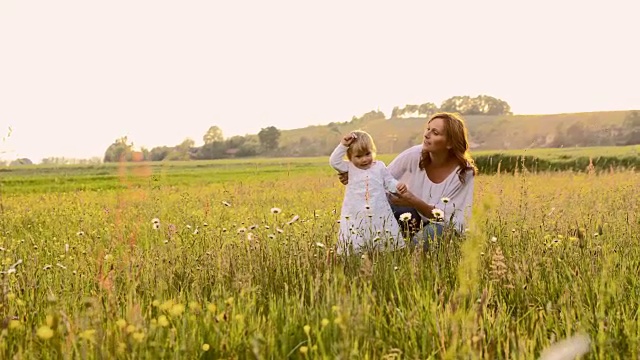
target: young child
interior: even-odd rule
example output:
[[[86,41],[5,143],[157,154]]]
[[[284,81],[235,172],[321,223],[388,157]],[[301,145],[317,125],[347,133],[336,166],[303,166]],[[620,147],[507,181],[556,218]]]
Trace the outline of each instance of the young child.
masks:
[[[395,218],[387,199],[386,191],[393,193],[405,193],[406,185],[397,181],[390,173],[383,162],[375,160],[376,147],[370,135],[363,131],[354,131],[343,138],[330,157],[330,165],[340,173],[348,172],[348,181],[341,211],[340,228],[338,243],[338,254],[351,252],[351,248],[356,252],[373,248],[400,248],[405,246],[399,225]],[[343,160],[345,153],[350,161]]]

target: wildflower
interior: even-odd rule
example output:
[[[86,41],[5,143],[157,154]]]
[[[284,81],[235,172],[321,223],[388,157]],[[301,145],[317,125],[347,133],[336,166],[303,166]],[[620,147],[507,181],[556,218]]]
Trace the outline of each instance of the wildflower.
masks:
[[[444,212],[440,209],[434,208],[432,211],[432,215],[438,220],[443,219],[444,217]]]
[[[301,353],[305,355],[308,353],[308,347],[306,346],[301,346],[299,350],[300,352]]]
[[[195,312],[199,312],[201,307],[199,303],[195,301],[191,301],[189,304],[189,307],[190,311]]]
[[[273,239],[277,238],[276,237],[274,234],[270,234],[269,233],[268,238]]]
[[[247,233],[247,240],[250,241],[254,240],[254,236],[255,237],[253,233]]]
[[[268,230],[269,229],[271,228],[267,225],[265,225],[264,228]]]
[[[48,264],[46,264],[43,268],[43,270],[47,270],[52,268],[52,265]]]
[[[305,333],[305,334],[309,335],[311,328],[309,325],[304,325],[303,329]]]
[[[283,233],[285,231],[283,229],[277,228],[276,227],[276,231],[279,233]]]
[[[210,345],[206,343],[205,342],[202,346],[202,350],[205,352],[206,352],[210,349]]]
[[[10,319],[9,326],[8,324],[9,329],[18,329],[22,327],[22,326],[19,320],[13,319],[11,321]]]
[[[78,233],[77,231],[77,236],[83,236],[85,234],[84,231],[79,231]]]
[[[160,220],[157,218],[153,218],[152,220],[152,224],[160,224]]]
[[[54,331],[47,325],[43,325],[37,329],[36,335],[40,338],[44,340],[47,340],[53,337],[54,333]]]
[[[543,351],[540,358],[544,360],[555,359],[573,359],[578,358],[589,352],[591,345],[591,341],[588,335],[584,334],[579,334],[572,337],[555,343]]]
[[[207,222],[203,222],[203,226],[206,227],[208,226],[208,223]]]
[[[404,213],[399,216],[400,221],[401,221],[405,222],[410,220],[412,218],[412,214],[408,212],[406,213]]]
[[[133,339],[137,341],[138,342],[142,342],[144,340],[145,334],[142,332],[137,332],[132,335]]]
[[[126,320],[122,319],[118,319],[116,322],[116,324],[120,329],[124,329],[126,326]]]
[[[297,221],[299,219],[299,215],[295,215],[288,223],[287,221],[287,225],[290,225]]]
[[[224,206],[229,207],[232,205],[230,203],[226,201],[223,201],[221,202]]]
[[[84,331],[79,334],[79,338],[81,338],[91,342],[94,342],[95,340],[95,336],[96,330],[94,329],[89,329]]]
[[[157,321],[158,323],[161,327],[165,327],[169,326],[169,322],[166,316],[164,315],[160,315],[162,316],[159,316]]]
[[[209,303],[207,306],[207,310],[211,313],[215,313],[217,309],[216,305],[212,303]]]
[[[255,224],[253,226],[252,224],[249,228],[249,230],[254,230],[259,226]]]
[[[160,228],[160,224],[158,223],[154,223],[153,225],[152,223],[152,227],[154,230],[158,230]]]
[[[492,236],[490,240],[492,243],[496,243],[497,241],[497,237],[493,236]]]
[[[274,208],[270,208],[272,209],[270,210],[272,214],[279,214],[281,213],[281,209],[276,207],[272,207]]]
[[[442,203],[446,204],[450,202],[450,198],[446,197],[442,197],[441,200]]]
[[[329,323],[329,320],[325,318],[324,317],[321,321],[321,325],[322,327],[326,327]]]
[[[239,234],[246,232],[246,228],[242,227],[238,229],[237,232]]]
[[[169,311],[170,315],[171,315],[175,317],[181,316],[185,309],[185,306],[182,304],[178,304],[180,303],[173,305]]]

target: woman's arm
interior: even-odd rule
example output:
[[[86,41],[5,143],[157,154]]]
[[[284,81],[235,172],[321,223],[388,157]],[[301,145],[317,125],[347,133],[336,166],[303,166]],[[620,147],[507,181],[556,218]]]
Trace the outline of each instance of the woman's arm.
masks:
[[[423,216],[427,218],[434,218],[432,211],[435,207],[425,202],[417,196],[407,190],[403,193],[399,193],[393,194],[389,196],[389,202],[395,205],[399,206],[410,207],[414,208]]]

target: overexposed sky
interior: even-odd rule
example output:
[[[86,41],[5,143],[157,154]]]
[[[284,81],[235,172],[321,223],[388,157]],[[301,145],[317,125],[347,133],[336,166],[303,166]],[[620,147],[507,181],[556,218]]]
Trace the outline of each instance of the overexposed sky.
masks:
[[[219,125],[226,137],[257,132],[268,125],[286,129],[346,120],[377,108],[389,115],[393,106],[442,101],[450,96],[487,94],[506,100],[517,114],[640,109],[640,53],[638,47],[637,1],[577,1],[573,0],[499,1],[301,1],[271,1],[55,0],[0,0],[0,135],[5,136],[10,125],[14,131],[0,146],[1,158],[27,157],[35,161],[50,156],[85,158],[101,156],[114,139],[126,135],[138,146],[176,145],[189,136],[199,144],[210,125]]]

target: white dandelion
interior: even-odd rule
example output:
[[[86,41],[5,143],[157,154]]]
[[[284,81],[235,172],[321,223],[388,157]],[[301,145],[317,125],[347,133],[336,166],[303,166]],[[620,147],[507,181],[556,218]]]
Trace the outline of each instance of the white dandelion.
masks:
[[[299,219],[299,215],[295,215],[288,223],[287,221],[287,225],[290,225],[297,221]]]
[[[227,207],[231,207],[231,204],[229,202],[225,201],[221,201],[222,204]]]
[[[446,204],[450,202],[450,198],[446,197],[442,197],[441,200],[442,203]]]
[[[399,216],[400,221],[401,221],[405,222],[410,220],[412,218],[412,214],[408,212],[406,213],[404,213]]]
[[[271,213],[274,214],[280,214],[282,210],[280,208],[274,207],[270,209]]]
[[[540,360],[565,360],[574,359],[588,353],[590,349],[590,343],[591,341],[588,335],[584,334],[580,334],[558,342],[552,345],[543,351],[540,357]]]

